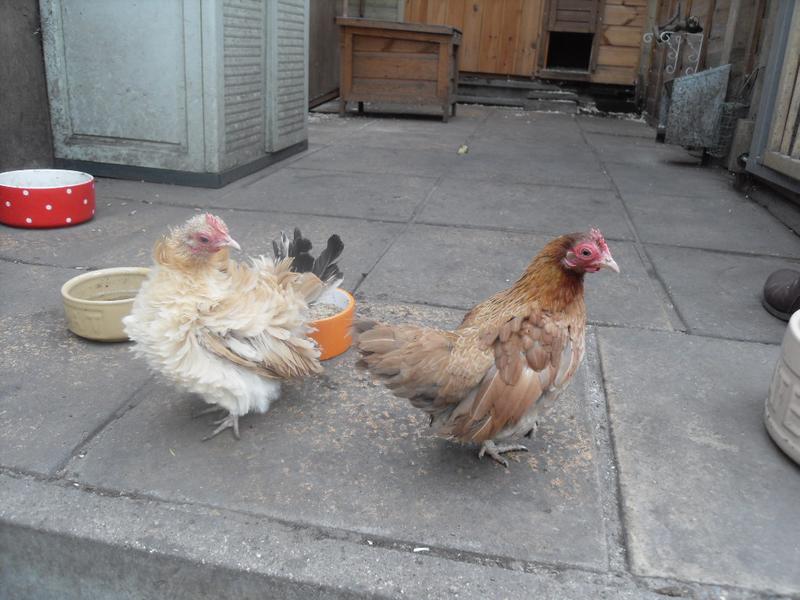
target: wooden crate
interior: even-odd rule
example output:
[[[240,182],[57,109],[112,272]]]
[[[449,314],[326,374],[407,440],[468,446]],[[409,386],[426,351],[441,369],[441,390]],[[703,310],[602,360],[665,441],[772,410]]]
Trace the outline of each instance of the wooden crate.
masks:
[[[359,102],[359,111],[363,111],[363,102],[441,106],[444,122],[451,114],[455,116],[458,73],[457,51],[461,41],[461,32],[454,27],[340,17],[336,19],[341,31],[341,47],[340,114],[345,114],[348,102]]]

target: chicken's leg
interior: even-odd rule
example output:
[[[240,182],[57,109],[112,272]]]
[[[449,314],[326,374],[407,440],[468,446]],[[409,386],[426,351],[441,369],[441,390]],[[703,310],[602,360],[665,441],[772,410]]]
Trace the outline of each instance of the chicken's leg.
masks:
[[[212,405],[209,407],[192,414],[190,418],[195,419],[210,413],[220,412],[227,410],[217,405]]]
[[[529,451],[526,446],[518,444],[502,445],[498,446],[492,440],[488,440],[482,443],[478,456],[480,460],[486,454],[488,455],[494,460],[506,468],[508,468],[508,461],[503,458],[500,454],[516,451]]]
[[[219,426],[210,434],[201,441],[205,441],[209,440],[228,428],[232,428],[235,436],[237,440],[240,439],[238,422],[238,416],[233,413],[229,412],[228,416],[220,420],[214,422],[214,424]]]

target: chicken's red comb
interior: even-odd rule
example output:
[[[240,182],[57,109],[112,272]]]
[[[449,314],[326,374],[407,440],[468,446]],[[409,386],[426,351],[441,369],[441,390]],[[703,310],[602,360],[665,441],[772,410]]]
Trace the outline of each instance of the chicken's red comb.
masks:
[[[594,227],[589,230],[590,237],[595,241],[599,249],[604,253],[609,253],[609,249],[601,232],[598,228]]]
[[[217,232],[224,235],[228,235],[228,231],[227,227],[223,221],[219,218],[209,213],[206,213],[205,216],[207,224],[213,229]]]

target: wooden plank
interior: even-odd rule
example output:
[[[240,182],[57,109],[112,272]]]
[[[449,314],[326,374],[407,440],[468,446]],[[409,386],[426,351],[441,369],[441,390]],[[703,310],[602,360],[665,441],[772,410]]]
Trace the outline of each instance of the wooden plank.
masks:
[[[388,37],[368,36],[358,35],[354,37],[353,48],[355,52],[395,52],[404,53],[437,54],[439,50],[439,44],[435,42],[425,42],[413,40],[401,39],[395,39]]]
[[[604,10],[603,21],[604,25],[611,25],[641,28],[645,23],[646,12],[643,7],[634,6],[611,4],[607,3]]]
[[[451,35],[454,28],[441,25],[434,25],[422,23],[405,23],[386,21],[377,21],[368,19],[337,17],[336,21],[338,25],[351,27],[355,30],[356,28],[398,31],[404,31],[418,33],[427,33],[439,35]]]
[[[417,103],[421,104],[430,103],[440,104],[437,95],[437,85],[435,81],[421,81],[374,79],[360,79],[356,78],[353,82],[350,100],[355,101],[377,101],[403,103]]]
[[[447,22],[446,24],[459,29],[463,31],[465,10],[466,8],[464,0],[448,0],[447,5]]]
[[[430,24],[449,25],[447,21],[448,3],[443,0],[436,0],[436,1],[428,3],[427,17],[425,22]]]
[[[309,20],[309,71],[308,94],[310,103],[329,96],[335,91],[338,95],[340,62],[339,55],[340,48],[339,29],[334,22],[341,4],[341,0],[320,0],[310,5]]]
[[[634,85],[636,78],[636,71],[629,68],[602,65],[598,65],[594,72],[589,79],[594,83],[628,85]]]
[[[593,73],[596,70],[598,57],[598,51],[600,44],[601,35],[597,34],[592,37],[592,43],[589,66],[589,71]],[[600,18],[605,7],[604,0],[598,0],[594,7],[592,24],[594,32],[598,32],[601,27],[601,18]]]
[[[592,11],[596,5],[596,0],[557,0],[557,10],[565,10]]]
[[[340,90],[342,96],[347,97],[351,91],[353,70],[352,68],[353,46],[353,36],[351,32],[343,30],[342,37],[341,63]]]
[[[406,7],[406,21],[416,23],[425,23],[427,14],[428,4],[428,0],[408,0]]]
[[[772,151],[765,153],[762,160],[764,165],[786,175],[796,180],[800,181],[800,160]]]
[[[784,130],[784,134],[780,150],[783,154],[792,155],[797,155],[798,145],[794,142],[797,135],[798,114],[800,111],[800,64],[796,69],[795,80],[793,88],[792,97],[788,112],[787,121]]]
[[[541,22],[543,1],[538,0],[524,0],[520,23],[519,37],[516,49],[512,71],[514,75],[531,76],[535,74],[539,38],[541,34]]]
[[[447,43],[441,43],[440,48],[438,62],[435,66],[438,67],[436,72],[437,88],[437,95],[443,105],[445,112],[445,120],[449,107],[449,99],[450,75],[449,70],[451,66],[451,62],[450,57],[452,53],[452,45]],[[419,79],[427,79],[421,77]]]
[[[600,46],[633,47],[639,49],[642,43],[642,30],[639,28],[619,26],[609,26],[604,28],[601,34]]]
[[[500,34],[502,23],[503,3],[499,1],[496,0],[484,2],[482,19],[478,63],[478,71],[486,73],[498,73],[498,59],[500,44]]]
[[[357,36],[382,38],[404,40],[410,40],[420,42],[427,42],[440,43],[443,34],[427,33],[423,30],[418,32],[406,29],[401,30],[368,28],[352,27],[348,27],[348,31]],[[456,32],[446,37],[451,37],[455,40],[461,40],[461,34]],[[413,26],[424,27],[430,27],[423,24]],[[451,32],[455,30],[448,28]]]
[[[793,13],[790,38],[787,42],[778,90],[771,127],[770,139],[767,148],[768,150],[779,151],[787,128],[790,107],[800,64],[800,10],[795,9]]]
[[[638,66],[640,53],[638,48],[603,46],[598,47],[597,64],[607,66],[628,67],[634,69]]]
[[[407,53],[356,52],[353,56],[353,77],[368,79],[389,79],[406,80],[415,79],[429,81],[435,81],[437,77],[437,60],[435,55]]]
[[[460,54],[460,62],[462,70],[472,72],[479,72],[479,65],[481,34],[483,11],[483,7],[481,3],[477,1],[463,0],[465,5],[463,31],[464,35],[464,41],[461,47]]]
[[[500,42],[497,66],[498,73],[507,74],[513,74],[514,60],[520,37],[520,28],[521,24],[523,0],[506,0],[503,4],[503,17],[501,23],[501,28],[498,33]]]
[[[592,19],[592,11],[564,10],[560,9],[556,11],[556,25],[563,25],[565,23],[590,23]]]
[[[606,4],[611,4],[627,6],[642,7],[648,7],[648,0],[606,0]]]

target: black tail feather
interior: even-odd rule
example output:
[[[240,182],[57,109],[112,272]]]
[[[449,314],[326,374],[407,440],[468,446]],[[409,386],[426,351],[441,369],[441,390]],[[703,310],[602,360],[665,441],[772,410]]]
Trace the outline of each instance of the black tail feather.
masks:
[[[336,262],[343,252],[344,245],[339,235],[334,234],[328,239],[327,246],[316,259],[311,255],[312,243],[308,238],[303,237],[299,228],[295,228],[292,240],[282,231],[280,241],[273,239],[273,249],[276,259],[293,258],[292,271],[299,272],[312,272],[324,282],[342,281],[343,275]]]
[[[328,281],[332,279],[338,279],[343,276],[336,262],[343,252],[344,245],[339,235],[334,234],[328,239],[327,246],[320,254],[314,262],[312,270],[322,281]]]

